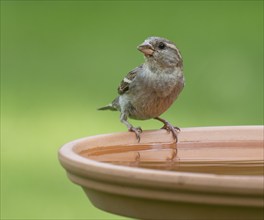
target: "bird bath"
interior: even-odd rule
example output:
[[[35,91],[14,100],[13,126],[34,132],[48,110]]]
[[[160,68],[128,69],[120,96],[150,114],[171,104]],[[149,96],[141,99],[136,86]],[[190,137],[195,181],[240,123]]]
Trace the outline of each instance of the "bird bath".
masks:
[[[83,188],[87,196],[96,207],[109,212],[140,219],[208,219],[212,220],[227,219],[263,219],[264,191],[264,166],[263,126],[234,126],[230,127],[213,127],[185,128],[178,134],[179,142],[175,143],[171,135],[164,130],[144,131],[141,136],[141,142],[138,143],[133,133],[127,132],[94,136],[77,140],[64,145],[59,151],[59,159],[62,165],[66,169],[69,179]]]

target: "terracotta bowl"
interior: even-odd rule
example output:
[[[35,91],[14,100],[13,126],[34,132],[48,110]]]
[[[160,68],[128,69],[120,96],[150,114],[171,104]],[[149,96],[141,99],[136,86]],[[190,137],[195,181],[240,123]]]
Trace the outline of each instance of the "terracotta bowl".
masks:
[[[103,210],[117,214],[142,219],[199,219],[203,220],[208,219],[212,220],[227,219],[263,219],[264,191],[264,166],[263,126],[235,126],[230,127],[213,127],[185,128],[178,134],[179,142],[176,144],[169,133],[165,130],[143,131],[140,144],[138,143],[133,133],[127,132],[101,135],[79,139],[64,145],[59,151],[59,159],[62,165],[66,169],[69,179],[83,188],[87,196],[95,206]]]

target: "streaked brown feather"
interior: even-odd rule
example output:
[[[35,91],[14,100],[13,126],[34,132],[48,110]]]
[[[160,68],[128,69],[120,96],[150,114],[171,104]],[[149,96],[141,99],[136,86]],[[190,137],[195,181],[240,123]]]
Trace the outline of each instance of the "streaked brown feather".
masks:
[[[140,65],[140,66],[134,69],[127,74],[121,82],[118,88],[118,93],[121,95],[125,93],[125,92],[129,90],[129,88],[130,82],[127,81],[133,81],[137,74],[137,73],[141,71],[143,65]]]

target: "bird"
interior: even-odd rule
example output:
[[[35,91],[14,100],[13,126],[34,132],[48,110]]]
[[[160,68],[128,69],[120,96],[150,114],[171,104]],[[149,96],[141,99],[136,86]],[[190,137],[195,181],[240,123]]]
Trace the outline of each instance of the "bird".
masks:
[[[162,128],[172,133],[174,139],[178,142],[177,133],[181,130],[177,127],[175,127],[166,120],[160,117],[174,102],[184,88],[185,80],[183,73],[183,60],[180,51],[172,41],[162,37],[150,36],[136,48],[144,54],[144,63],[130,71],[122,80],[118,88],[118,96],[109,104],[97,110],[105,110],[120,111],[120,120],[128,129],[128,131],[134,132],[139,143],[142,131],[141,127],[134,127],[128,120],[128,118],[139,120],[155,119],[165,124]]]

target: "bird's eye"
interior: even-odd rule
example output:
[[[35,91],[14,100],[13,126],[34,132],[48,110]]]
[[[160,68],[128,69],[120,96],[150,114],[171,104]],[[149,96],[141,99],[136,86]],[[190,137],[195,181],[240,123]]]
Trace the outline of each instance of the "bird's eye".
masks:
[[[158,46],[159,49],[164,49],[166,45],[162,42],[160,42]]]

